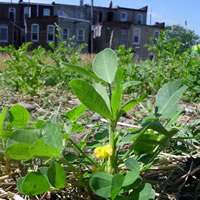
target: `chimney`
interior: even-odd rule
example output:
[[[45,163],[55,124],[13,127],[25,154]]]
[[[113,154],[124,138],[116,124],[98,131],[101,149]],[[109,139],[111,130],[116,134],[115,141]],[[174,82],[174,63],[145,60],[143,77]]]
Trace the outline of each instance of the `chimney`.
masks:
[[[112,0],[110,0],[109,4],[109,8],[112,8]]]
[[[83,0],[80,0],[80,6],[83,6]]]

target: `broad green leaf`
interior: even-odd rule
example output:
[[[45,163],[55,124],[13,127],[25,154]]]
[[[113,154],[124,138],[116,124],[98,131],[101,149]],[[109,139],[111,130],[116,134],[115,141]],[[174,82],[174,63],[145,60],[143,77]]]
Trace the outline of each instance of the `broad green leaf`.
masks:
[[[39,172],[29,172],[25,177],[22,183],[21,184],[21,192],[27,195],[31,195],[33,196],[41,194],[48,191],[50,189],[50,185],[47,179],[44,175]]]
[[[82,114],[86,111],[87,107],[84,105],[82,104],[74,108],[65,114],[65,115],[69,120],[69,121],[73,122],[78,120]]]
[[[65,62],[61,63],[69,68],[67,69],[73,70],[71,71],[77,72],[81,75],[85,76],[89,78],[91,78],[97,81],[99,81],[102,79],[99,79],[96,75],[91,72],[87,70],[82,67],[77,66],[67,63],[63,63]]]
[[[131,171],[126,174],[122,187],[124,187],[128,186],[132,184],[136,181],[139,176],[140,172],[139,174],[139,169],[138,169]]]
[[[111,49],[107,48],[108,49],[105,49],[96,55],[93,61],[92,68],[93,66],[93,72],[101,79],[111,84],[113,82],[115,75],[115,74],[117,70],[118,61],[117,60],[117,56],[115,52]]]
[[[58,148],[54,148],[53,146],[48,146],[50,145],[45,144],[43,139],[41,139],[37,141],[29,147],[29,150],[32,156],[36,158],[59,158],[61,154]]]
[[[9,110],[9,112],[11,116],[11,125],[15,127],[22,127],[26,126],[30,118],[30,114],[29,113],[25,108],[21,106],[16,104],[17,105],[12,106]]]
[[[167,129],[164,128],[161,123],[157,120],[153,121],[152,122],[149,126],[150,129],[154,129],[152,130],[159,132],[157,133],[161,133],[165,135],[168,135],[168,133]]]
[[[47,175],[49,167],[41,167],[37,170],[48,179],[48,176]]]
[[[85,128],[81,125],[77,123],[73,123],[71,131],[71,133],[77,132],[81,132],[85,130]]]
[[[112,178],[112,185],[110,193],[111,195],[111,199],[114,200],[119,193],[122,187],[124,179],[124,176],[120,174],[115,174]]]
[[[6,117],[7,109],[8,108],[4,107],[0,115],[0,137],[3,136],[3,128],[5,117]]]
[[[114,89],[112,95],[111,102],[113,114],[114,119],[116,118],[116,114],[119,109],[121,105],[122,99],[123,88],[122,83],[122,77],[124,70],[124,68],[122,67],[120,68],[118,68],[115,76],[114,83]]]
[[[117,119],[119,119],[123,114],[127,112],[134,107],[139,103],[143,101],[146,97],[148,95],[142,95],[140,98],[136,99],[132,99],[124,104],[120,109],[117,115]]]
[[[187,86],[181,85],[183,84],[179,81],[174,81],[166,84],[159,90],[157,96],[156,95],[155,109],[155,113],[156,117],[163,118],[167,119],[170,118],[177,112],[178,108],[177,104],[180,98],[183,93],[187,88]]]
[[[129,82],[125,82],[123,85],[123,90],[127,89],[129,87],[140,84],[142,82],[140,81],[127,81]]]
[[[134,144],[134,151],[135,155],[137,155],[147,153],[152,153],[153,150],[156,145],[160,145],[159,138],[159,136],[158,135],[154,135],[144,134],[145,135],[141,135],[139,139]]]
[[[72,162],[72,163],[78,160],[78,156],[75,154],[71,152],[69,152],[65,155],[64,156],[65,160],[68,162]]]
[[[135,159],[130,158],[126,159],[125,164],[125,165],[127,168],[128,169],[132,171],[135,170],[139,170],[139,165]]]
[[[93,192],[97,194],[97,195],[102,197],[104,198],[108,198],[110,197],[110,193],[112,185],[112,175],[102,172],[95,172],[97,173],[93,173],[92,177],[90,179],[89,183],[91,188]]]
[[[107,92],[104,86],[99,83],[95,83],[93,86],[95,89],[104,100],[107,105],[107,108],[108,106],[110,113],[111,111],[110,100]]]
[[[169,128],[170,126],[176,122],[176,120],[180,117],[183,110],[180,110],[172,116],[169,121],[165,127],[165,128]]]
[[[56,162],[54,162],[49,168],[47,173],[48,179],[51,185],[57,189],[59,189],[63,187],[64,187],[64,186],[66,182],[66,173],[63,167],[62,167]]]
[[[43,137],[44,141],[44,143],[48,145],[49,146],[54,147],[54,148],[59,150],[60,154],[62,153],[63,147],[63,141],[62,134],[58,128],[53,122],[49,121],[47,121],[47,122],[43,124],[42,129],[41,127],[40,131]]]
[[[17,189],[21,194],[25,194],[21,191],[21,185],[23,182],[25,178],[23,177],[22,177],[18,179],[17,184]]]
[[[101,141],[108,137],[108,129],[103,130],[102,132],[98,132],[94,135],[94,139],[98,141]]]
[[[30,144],[20,143],[15,143],[17,144],[10,145],[10,146],[6,148],[6,153],[5,151],[6,156],[10,159],[17,160],[23,160],[30,159],[34,158],[29,151],[30,146],[31,146]]]
[[[89,84],[84,81],[80,80],[72,80],[70,83],[70,85],[73,91],[82,103],[88,107],[90,109],[95,112],[96,112],[102,116],[102,117],[110,119],[112,118],[112,116],[106,103],[99,93]]]
[[[141,185],[129,195],[132,199],[137,200],[154,200],[155,196],[155,194],[154,190],[153,190],[151,185],[147,183],[148,184],[143,184]]]
[[[30,146],[37,141],[38,138],[35,132],[31,130],[18,130],[16,131],[15,131],[11,134],[7,143],[6,154],[7,157],[11,159],[18,160],[22,160],[29,159],[33,158],[29,150]]]
[[[40,129],[42,126],[46,121],[42,120],[38,120],[34,121],[33,125],[38,129]]]

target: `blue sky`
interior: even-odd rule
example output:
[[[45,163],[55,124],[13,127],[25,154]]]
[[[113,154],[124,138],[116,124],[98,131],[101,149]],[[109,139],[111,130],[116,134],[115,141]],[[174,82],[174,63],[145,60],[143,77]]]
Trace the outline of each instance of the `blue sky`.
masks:
[[[165,22],[167,26],[168,25],[178,24],[182,26],[185,26],[183,21],[187,20],[187,28],[194,30],[196,34],[200,35],[200,16],[199,12],[200,6],[200,1],[198,0],[189,0],[191,1],[185,0],[113,0],[113,5],[118,5],[122,7],[133,8],[140,8],[146,6],[147,4],[149,8],[148,19],[147,23],[149,24],[150,22],[150,13],[152,13],[152,23],[157,22],[155,21],[161,22]],[[80,0],[30,0],[31,2],[52,3],[52,1],[55,1],[57,3],[62,3],[78,5],[80,1]],[[98,6],[108,6],[109,0],[94,0],[94,4]],[[84,0],[84,3],[86,3],[90,4],[91,0]],[[1,2],[10,2],[11,0],[1,0]],[[18,0],[12,0],[14,2],[18,2]],[[28,2],[28,0],[24,0],[24,2]]]

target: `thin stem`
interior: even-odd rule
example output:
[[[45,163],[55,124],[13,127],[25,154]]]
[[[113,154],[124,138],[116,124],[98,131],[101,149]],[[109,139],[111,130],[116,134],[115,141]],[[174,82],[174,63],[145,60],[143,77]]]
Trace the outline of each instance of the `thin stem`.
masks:
[[[75,176],[82,184],[86,191],[87,192],[89,192],[89,189],[86,183],[85,185],[85,182],[84,182],[82,174],[70,163],[68,162],[64,159],[62,159],[61,162],[67,165],[72,172],[73,172]]]
[[[78,146],[72,139],[68,138],[68,140],[73,144],[71,145],[75,145],[74,146],[84,157],[88,159],[91,163],[92,164],[96,167],[98,168],[100,166],[95,162],[83,151],[82,150],[79,146],[78,148]]]

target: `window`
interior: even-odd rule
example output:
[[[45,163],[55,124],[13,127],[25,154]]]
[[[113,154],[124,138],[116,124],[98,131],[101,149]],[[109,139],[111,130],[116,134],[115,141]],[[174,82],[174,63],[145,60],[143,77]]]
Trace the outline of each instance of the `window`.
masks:
[[[84,40],[85,42],[85,30],[83,29],[78,29],[77,32],[77,41],[83,42]]]
[[[140,29],[139,28],[135,28],[133,32],[133,44],[135,45],[139,45],[140,43]]]
[[[153,39],[158,39],[159,37],[160,32],[158,30],[154,30]]]
[[[128,33],[128,29],[121,29],[120,32],[120,45],[127,45]]]
[[[101,23],[102,21],[103,16],[103,12],[99,12],[98,18],[98,22]]]
[[[58,16],[64,16],[64,11],[62,10],[58,10],[57,13]]]
[[[125,12],[121,12],[120,17],[120,21],[127,21],[127,13]]]
[[[8,42],[8,25],[0,25],[0,42]]]
[[[142,14],[138,14],[137,17],[137,24],[143,24],[143,15]]]
[[[9,10],[8,14],[9,12],[9,16],[8,16],[10,20],[11,18],[11,21],[15,21],[16,19],[16,8],[12,7],[10,7]]]
[[[39,25],[37,24],[32,24],[31,27],[31,41],[36,42],[40,41],[39,40]]]
[[[31,17],[31,7],[24,7],[24,19]]]
[[[50,16],[50,9],[48,8],[44,8],[43,11],[43,16]]]
[[[69,29],[67,28],[63,28],[62,33],[62,39],[64,40],[68,40],[69,36]]]
[[[107,21],[113,21],[114,15],[114,13],[112,12],[108,12],[107,17]]]
[[[76,18],[81,19],[82,19],[82,12],[78,11],[77,13],[76,11]]]
[[[48,25],[47,28],[47,42],[51,42],[54,41],[55,35],[55,26],[53,25]]]

